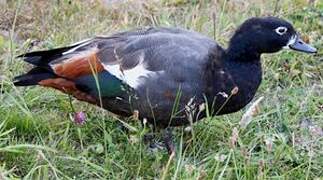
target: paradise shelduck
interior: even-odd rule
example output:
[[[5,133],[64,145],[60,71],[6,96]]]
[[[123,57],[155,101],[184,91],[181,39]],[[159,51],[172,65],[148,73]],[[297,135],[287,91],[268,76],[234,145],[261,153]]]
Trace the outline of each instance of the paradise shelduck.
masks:
[[[249,18],[237,29],[230,41],[227,49],[222,48],[212,39],[196,32],[177,28],[171,28],[155,27],[124,32],[105,37],[95,37],[69,46],[51,50],[31,52],[18,56],[35,67],[27,73],[14,78],[14,85],[21,86],[39,85],[54,88],[71,95],[80,100],[101,106],[109,111],[122,116],[132,116],[134,111],[139,112],[139,119],[145,119],[156,127],[164,127],[186,125],[201,119],[206,116],[206,107],[213,116],[235,112],[246,106],[253,98],[262,79],[262,71],[260,58],[262,53],[273,53],[285,48],[308,53],[315,53],[316,49],[302,41],[292,25],[287,21],[275,17]],[[173,151],[170,133],[165,133],[165,143],[169,151]]]

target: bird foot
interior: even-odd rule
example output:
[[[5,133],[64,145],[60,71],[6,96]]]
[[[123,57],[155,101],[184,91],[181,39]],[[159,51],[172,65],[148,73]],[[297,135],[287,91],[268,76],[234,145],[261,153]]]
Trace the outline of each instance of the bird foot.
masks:
[[[173,137],[172,130],[169,128],[167,128],[163,130],[162,135],[162,142],[158,141],[156,137],[155,133],[148,133],[144,135],[143,139],[146,144],[149,144],[149,151],[154,152],[161,150],[165,150],[166,149],[169,155],[175,154],[175,146],[173,142]]]
[[[169,155],[174,155],[175,153],[175,146],[173,141],[173,137],[172,130],[170,128],[166,128],[163,133],[163,141],[167,150]]]
[[[163,143],[158,141],[156,138],[156,137],[155,133],[148,133],[144,135],[143,140],[145,144],[148,144],[148,151],[152,152],[153,153],[154,153],[160,150],[164,150],[165,148]]]

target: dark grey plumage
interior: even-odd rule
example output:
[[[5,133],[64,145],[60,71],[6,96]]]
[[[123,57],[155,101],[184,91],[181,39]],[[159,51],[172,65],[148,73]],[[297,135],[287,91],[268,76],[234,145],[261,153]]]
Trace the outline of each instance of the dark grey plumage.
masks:
[[[205,108],[208,107],[212,115],[226,114],[238,111],[251,101],[254,96],[261,81],[262,73],[260,59],[261,53],[271,53],[279,51],[285,46],[296,50],[313,53],[315,49],[301,41],[290,23],[274,17],[252,18],[242,24],[230,41],[228,49],[224,49],[211,39],[195,32],[177,28],[150,28],[119,33],[108,37],[98,37],[64,48],[56,50],[29,53],[20,56],[43,70],[33,71],[43,73],[35,79],[35,72],[17,77],[15,85],[31,85],[38,84],[55,88],[73,95],[78,99],[96,104],[102,104],[104,108],[119,115],[128,116],[132,115],[135,110],[139,111],[140,119],[146,119],[156,126],[162,127],[184,125],[202,119],[206,114]],[[99,82],[99,88],[89,69],[94,67],[88,65],[88,61],[93,62]]]

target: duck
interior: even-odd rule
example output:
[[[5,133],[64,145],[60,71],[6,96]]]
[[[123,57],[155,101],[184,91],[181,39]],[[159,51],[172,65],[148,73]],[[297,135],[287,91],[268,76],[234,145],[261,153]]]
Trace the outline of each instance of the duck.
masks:
[[[284,49],[288,49],[308,53],[316,53],[317,49],[304,42],[291,23],[283,19],[271,16],[269,17],[253,17],[243,22],[234,33],[229,42],[227,48],[223,48],[214,40],[197,32],[180,28],[168,27],[155,27],[141,28],[122,32],[107,36],[98,36],[60,48],[25,53],[17,57],[34,66],[30,71],[14,78],[13,82],[14,86],[30,86],[37,85],[56,89],[66,94],[70,94],[77,99],[99,106],[115,114],[126,117],[131,117],[136,111],[140,120],[147,122],[154,127],[165,129],[164,142],[169,152],[174,152],[174,146],[172,142],[172,135],[169,127],[189,125],[204,118],[209,114],[213,116],[233,113],[242,109],[253,99],[262,79],[261,55],[267,53],[274,53]]]

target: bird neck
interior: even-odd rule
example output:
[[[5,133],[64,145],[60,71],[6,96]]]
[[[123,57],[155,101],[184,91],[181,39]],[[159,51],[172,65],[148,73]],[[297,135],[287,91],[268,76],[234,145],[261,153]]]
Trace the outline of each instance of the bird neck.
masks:
[[[209,104],[211,108],[211,106],[215,105],[213,108],[214,112],[219,112],[216,114],[224,114],[234,112],[239,110],[252,100],[260,84],[262,77],[262,72],[260,60],[260,56],[253,56],[247,53],[245,54],[239,54],[244,58],[248,58],[242,60],[237,54],[231,55],[233,54],[228,55],[227,51],[223,51],[222,56],[215,56],[210,59],[210,63],[207,67],[207,81],[207,85],[206,96],[209,102],[213,103],[213,100],[216,99],[216,102],[213,104]],[[222,94],[226,94],[231,97],[228,101]],[[233,92],[235,88],[239,92],[233,93]],[[228,104],[223,107],[220,106],[225,103]],[[222,107],[221,111],[218,110]]]
[[[224,59],[232,61],[249,62],[253,62],[258,61],[260,60],[261,52],[260,54],[257,47],[253,45],[255,40],[256,39],[250,38],[252,37],[246,38],[244,36],[237,34],[235,34],[231,39],[228,47],[225,52],[225,57]]]

